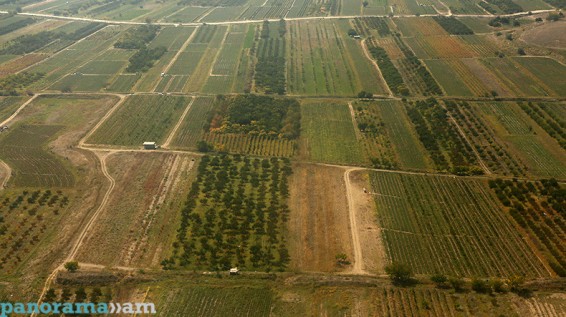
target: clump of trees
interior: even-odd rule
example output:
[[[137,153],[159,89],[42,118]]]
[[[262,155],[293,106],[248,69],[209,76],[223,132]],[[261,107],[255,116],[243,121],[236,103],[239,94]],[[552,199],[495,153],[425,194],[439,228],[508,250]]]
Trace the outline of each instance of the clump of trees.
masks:
[[[152,67],[154,62],[160,58],[167,50],[164,46],[153,48],[145,48],[141,49],[129,58],[129,64],[125,71],[132,73],[139,72],[144,72],[148,70]]]
[[[9,75],[5,77],[0,79],[0,96],[13,96],[20,95],[23,89],[24,89],[31,84],[39,80],[44,77],[44,73],[35,73],[21,72],[23,73]]]
[[[417,281],[414,279],[412,269],[408,265],[401,263],[393,262],[385,267],[385,271],[389,276],[393,284],[399,286],[406,286],[416,284]]]
[[[473,30],[459,20],[452,16],[451,17],[441,16],[433,16],[434,20],[445,29],[448,33],[456,35],[470,35],[474,34]]]
[[[126,49],[144,49],[149,42],[154,39],[158,32],[160,28],[154,25],[143,25],[130,30],[118,41],[114,45],[115,48]]]
[[[21,55],[29,53],[39,49],[56,40],[64,40],[69,41],[69,45],[72,42],[89,35],[102,28],[105,24],[97,23],[90,23],[71,33],[48,31],[44,31],[34,34],[28,34],[20,36],[6,43],[0,50],[0,55]]]
[[[566,222],[564,218],[566,211],[566,189],[558,183],[557,179],[545,179],[534,182],[496,179],[489,181],[489,185],[499,200],[506,208],[515,221],[523,228],[532,232],[532,237],[537,240],[537,244],[543,251],[551,268],[561,277],[566,277],[566,261],[565,257],[566,251],[561,235],[566,229]]]
[[[184,207],[180,210],[181,218],[176,240],[173,245],[173,255],[161,262],[164,269],[187,268],[213,270],[226,270],[234,266],[244,269],[283,270],[289,262],[290,258],[282,231],[288,218],[289,210],[286,202],[289,194],[288,179],[292,172],[289,159],[266,158],[262,159],[238,156],[240,155],[203,156],[198,167],[198,173],[189,193]]]
[[[250,95],[240,95],[226,98],[222,96],[217,99],[214,109],[209,116],[209,124],[204,127],[205,131],[210,131],[232,133],[248,133],[263,134],[281,138],[294,139],[298,138],[300,131],[300,105],[296,99],[288,98],[276,98],[269,96],[265,96],[249,94]]]
[[[457,175],[479,175],[484,173],[477,165],[477,159],[471,147],[462,137],[458,132],[455,126],[451,123],[446,109],[441,106],[435,98],[429,98],[426,100],[419,100],[413,105],[406,104],[407,109],[407,113],[417,132],[419,139],[425,148],[429,153],[437,168],[442,171],[449,171]]]
[[[376,61],[382,73],[385,80],[393,93],[405,96],[409,94],[409,91],[400,73],[388,56],[386,50],[378,46],[372,41],[368,41],[368,49],[372,56]]]
[[[254,78],[257,87],[262,90],[267,94],[275,93],[281,95],[285,94],[286,90],[285,71],[286,60],[285,59],[285,43],[286,23],[283,19],[278,23],[276,35],[270,29],[270,22],[264,21],[256,53],[257,61]]]

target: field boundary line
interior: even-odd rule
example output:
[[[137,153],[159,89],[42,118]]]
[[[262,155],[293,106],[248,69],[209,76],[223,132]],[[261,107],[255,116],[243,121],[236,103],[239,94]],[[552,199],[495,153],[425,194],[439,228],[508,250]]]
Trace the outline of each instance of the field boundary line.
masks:
[[[170,69],[177,60],[180,55],[192,41],[199,29],[199,26],[197,26],[189,37],[183,44],[181,48],[179,48],[179,49],[175,55],[169,63],[162,71],[166,76]],[[161,80],[157,81],[155,85],[151,91],[154,93],[163,78]]]
[[[363,39],[360,43],[365,56],[374,66],[379,74],[382,81],[390,97],[394,97],[394,96],[378,65],[376,61],[370,56],[366,43],[367,39]]]
[[[116,111],[121,104],[123,104],[126,99],[127,99],[125,95],[119,94],[115,94],[116,97],[117,95],[120,99],[101,119],[84,137],[79,140],[78,147],[80,148],[84,148],[86,140],[91,137],[94,132]]]
[[[181,125],[192,106],[196,98],[196,97],[193,96],[191,100],[186,107],[184,111],[180,117],[172,131],[170,133],[162,147],[167,148],[176,134]]]
[[[2,160],[0,160],[0,164],[6,171],[6,176],[2,182],[0,189],[1,190],[5,188],[11,177],[12,171],[12,170],[8,164]]]

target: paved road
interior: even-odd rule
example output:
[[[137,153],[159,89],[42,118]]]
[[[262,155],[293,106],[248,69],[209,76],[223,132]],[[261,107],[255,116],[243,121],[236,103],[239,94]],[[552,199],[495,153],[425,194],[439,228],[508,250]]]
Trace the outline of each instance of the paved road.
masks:
[[[77,21],[94,22],[121,25],[143,25],[147,22],[125,21],[109,20],[89,18],[65,16],[57,16],[49,14],[23,12],[17,14],[24,16],[37,17],[53,19]],[[307,17],[285,18],[286,21],[320,20],[351,19],[361,17],[383,17],[384,15],[339,15],[335,16],[321,16]],[[281,18],[271,18],[269,19],[239,20],[231,21],[206,22],[206,24],[213,25],[247,24],[252,23],[262,23],[263,21],[276,22],[281,20]],[[198,22],[177,23],[167,22],[153,22],[152,25],[167,26],[196,26],[201,25],[204,23]],[[453,14],[449,13],[444,16],[467,17],[491,17],[494,15],[482,14]],[[506,16],[508,17],[526,15],[530,12],[520,12],[512,14],[503,14],[498,16]],[[549,9],[547,10],[539,10],[529,11],[533,14],[557,11],[554,9]],[[393,17],[412,18],[417,17],[415,14],[406,15],[396,15]],[[441,14],[421,14],[419,17],[429,17],[443,15]],[[0,11],[0,14],[9,14],[9,11]]]

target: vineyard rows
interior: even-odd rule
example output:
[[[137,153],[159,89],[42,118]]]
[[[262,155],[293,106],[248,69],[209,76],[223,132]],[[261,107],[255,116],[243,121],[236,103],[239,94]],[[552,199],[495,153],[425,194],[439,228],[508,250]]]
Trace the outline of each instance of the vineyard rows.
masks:
[[[529,231],[530,238],[536,241],[535,245],[544,252],[550,266],[559,276],[566,277],[566,248],[564,241],[566,234],[566,220],[563,215],[566,210],[566,203],[564,189],[555,179],[533,182],[522,182],[497,179],[489,181],[489,184],[502,204],[507,207],[510,214],[521,227]]]
[[[222,133],[205,133],[202,138],[206,142],[213,145],[216,151],[223,152],[261,156],[267,156],[290,157],[294,155],[296,145],[296,141],[282,138],[275,138],[265,135],[236,134]]]
[[[222,155],[202,158],[198,168],[197,178],[192,186],[185,205],[181,211],[181,220],[176,241],[173,245],[173,253],[171,257],[162,261],[163,268],[168,269],[178,267],[211,270],[226,270],[235,266],[245,270],[284,270],[290,260],[283,232],[289,211],[286,201],[288,196],[288,187],[287,178],[291,173],[290,161],[273,158],[266,159]]]
[[[490,195],[486,184],[480,181],[457,179],[446,177],[405,175],[373,172],[370,177],[378,212],[378,221],[382,231],[388,254],[391,260],[408,264],[418,274],[444,274],[460,276],[500,276],[525,275],[531,277],[541,277],[549,275],[536,256],[524,241],[514,225],[500,210],[500,206],[494,203],[494,197]]]
[[[92,135],[87,141],[88,143],[131,146],[141,146],[143,142],[149,141],[160,142],[164,141],[168,133],[172,128],[189,102],[187,98],[183,97],[156,95],[135,95],[129,97]]]
[[[15,128],[0,140],[0,158],[10,164],[13,171],[14,180],[10,180],[17,186],[30,187],[72,187],[75,183],[74,175],[59,158],[45,149],[48,142],[61,130],[62,126],[48,125],[22,125]]]
[[[448,110],[459,126],[463,128],[468,138],[471,139],[482,160],[487,163],[488,168],[492,171],[504,175],[525,176],[526,172],[526,167],[515,159],[508,151],[505,145],[500,142],[497,137],[495,131],[486,124],[481,117],[476,114],[477,110],[466,102],[458,102],[460,103],[445,101]]]

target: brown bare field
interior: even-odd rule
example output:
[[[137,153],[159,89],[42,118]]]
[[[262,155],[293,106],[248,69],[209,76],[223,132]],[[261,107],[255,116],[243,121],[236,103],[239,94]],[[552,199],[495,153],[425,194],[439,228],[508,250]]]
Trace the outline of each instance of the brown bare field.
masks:
[[[384,267],[387,263],[387,258],[382,239],[379,225],[377,221],[375,201],[370,193],[369,177],[367,171],[358,170],[350,173],[350,190],[354,203],[358,233],[361,247],[363,263],[361,268],[366,272],[374,274],[384,274]]]
[[[550,48],[562,49],[566,49],[566,32],[564,31],[566,28],[566,21],[557,21],[559,22],[547,23],[545,24],[524,32],[519,39],[527,43],[539,46]]]
[[[404,55],[395,42],[396,41],[391,38],[378,38],[374,40],[377,42],[378,46],[382,47],[386,51],[388,56],[392,59],[397,59],[404,58]]]
[[[425,18],[412,19],[396,19],[395,23],[401,31],[404,36],[428,36],[449,35],[436,21],[429,17]]]
[[[291,210],[288,223],[288,245],[291,257],[290,270],[331,272],[347,270],[347,266],[341,269],[336,263],[335,255],[345,253],[351,262],[353,258],[352,243],[349,222],[348,207],[343,178],[345,170],[341,168],[302,163],[293,163],[293,174],[289,179],[290,195],[289,206]]]
[[[84,241],[77,258],[81,262],[113,266],[158,267],[168,251],[174,237],[177,214],[184,201],[195,163],[191,156],[179,154],[151,153],[131,153],[124,152],[111,154],[106,160],[110,175],[116,180],[116,186],[111,196],[108,206],[100,215],[95,226]]]

